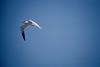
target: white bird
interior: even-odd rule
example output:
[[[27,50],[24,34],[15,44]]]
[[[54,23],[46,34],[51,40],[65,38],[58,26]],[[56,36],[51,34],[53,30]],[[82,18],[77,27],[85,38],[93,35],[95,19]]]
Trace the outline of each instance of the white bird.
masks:
[[[20,28],[21,29],[21,33],[24,40],[25,42],[25,30],[26,28],[31,26],[36,27],[40,29],[43,29],[38,25],[40,24],[38,24],[32,20],[27,20],[25,21],[24,21]]]

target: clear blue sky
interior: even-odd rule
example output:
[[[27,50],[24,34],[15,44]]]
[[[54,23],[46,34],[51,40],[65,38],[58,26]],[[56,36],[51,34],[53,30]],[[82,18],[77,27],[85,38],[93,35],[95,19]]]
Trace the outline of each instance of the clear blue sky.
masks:
[[[100,67],[100,1],[98,0],[0,0],[0,9],[1,7],[0,14],[0,22],[0,60],[1,65],[0,67]],[[32,19],[39,23],[43,28],[44,29],[40,30],[36,28],[31,28],[26,31],[26,41],[24,41],[20,33],[20,26],[22,21],[26,20],[28,19]]]

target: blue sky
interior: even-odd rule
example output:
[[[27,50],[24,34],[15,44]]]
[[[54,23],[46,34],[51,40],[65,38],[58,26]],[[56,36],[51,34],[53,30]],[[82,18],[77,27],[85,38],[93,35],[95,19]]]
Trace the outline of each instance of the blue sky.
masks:
[[[1,12],[1,22],[0,31],[1,29],[0,42],[0,49],[1,55],[0,59],[1,67],[100,67],[100,34],[100,18],[99,20],[100,14],[100,4],[99,0],[1,0],[0,5],[1,9],[0,14]],[[40,30],[36,28],[30,28],[25,32],[26,34],[26,41],[24,41],[20,33],[20,26],[22,22],[23,21],[28,19],[32,19],[40,24],[43,28],[44,29]]]

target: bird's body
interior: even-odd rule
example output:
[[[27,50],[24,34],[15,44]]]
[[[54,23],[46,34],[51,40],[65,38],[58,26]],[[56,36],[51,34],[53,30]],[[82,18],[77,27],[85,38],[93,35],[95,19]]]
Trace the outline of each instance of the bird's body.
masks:
[[[39,28],[40,30],[41,28],[37,23],[32,20],[26,20],[28,21],[24,21],[21,26],[20,29],[21,27],[21,31],[24,41],[25,39],[25,30],[26,28],[31,26],[35,27],[35,26]]]

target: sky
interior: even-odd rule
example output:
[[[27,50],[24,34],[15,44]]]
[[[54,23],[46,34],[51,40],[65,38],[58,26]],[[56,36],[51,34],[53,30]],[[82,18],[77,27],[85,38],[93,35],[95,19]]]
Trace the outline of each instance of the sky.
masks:
[[[100,29],[100,1],[98,0],[0,0],[0,22],[0,49],[0,67],[100,67]],[[28,19],[32,19],[38,23],[43,29],[33,28],[32,27],[28,29],[25,33],[26,35],[26,41],[24,41],[21,35],[20,30],[21,23],[25,20],[30,20]]]

